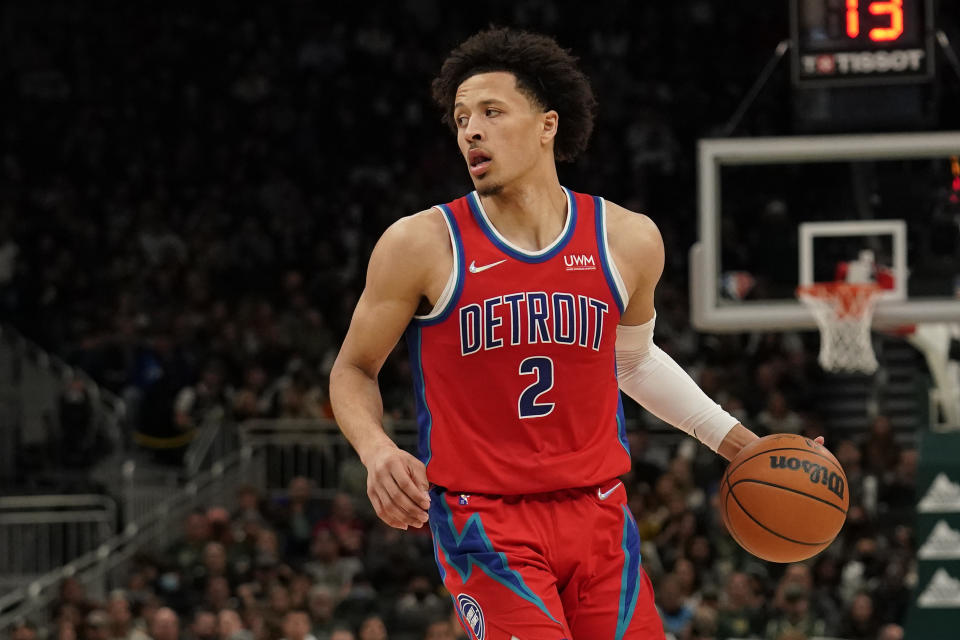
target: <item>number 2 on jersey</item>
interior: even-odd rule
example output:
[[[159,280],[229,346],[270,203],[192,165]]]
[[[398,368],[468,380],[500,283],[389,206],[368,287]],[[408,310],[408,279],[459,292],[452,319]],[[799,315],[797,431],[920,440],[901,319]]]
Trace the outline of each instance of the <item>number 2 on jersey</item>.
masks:
[[[520,375],[536,375],[535,381],[524,389],[519,398],[518,405],[518,412],[521,419],[541,417],[548,415],[553,411],[555,404],[551,402],[539,402],[540,397],[552,388],[554,380],[553,373],[553,362],[549,357],[539,356],[525,358],[520,364],[519,369]]]

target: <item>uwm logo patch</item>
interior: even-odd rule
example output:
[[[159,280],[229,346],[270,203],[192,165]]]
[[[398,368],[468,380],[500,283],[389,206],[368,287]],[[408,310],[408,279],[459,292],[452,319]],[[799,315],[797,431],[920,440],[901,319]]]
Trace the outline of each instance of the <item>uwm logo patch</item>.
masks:
[[[597,268],[596,264],[596,260],[593,255],[581,254],[569,254],[564,256],[564,263],[567,271],[577,271],[594,270]]]

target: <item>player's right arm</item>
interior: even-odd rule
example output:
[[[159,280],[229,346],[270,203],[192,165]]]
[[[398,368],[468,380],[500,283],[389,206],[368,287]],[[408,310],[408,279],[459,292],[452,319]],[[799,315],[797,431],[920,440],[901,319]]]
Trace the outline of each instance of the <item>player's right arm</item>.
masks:
[[[448,236],[440,212],[429,210],[397,221],[385,232],[374,249],[369,262],[365,288],[359,299],[347,333],[330,375],[331,402],[339,426],[358,454],[368,473],[367,492],[378,516],[388,524],[397,528],[418,527],[427,521],[428,483],[423,463],[398,447],[382,428],[383,406],[377,379],[380,370],[423,300],[435,300],[431,290],[445,263],[448,267],[440,282],[445,282],[453,259]]]

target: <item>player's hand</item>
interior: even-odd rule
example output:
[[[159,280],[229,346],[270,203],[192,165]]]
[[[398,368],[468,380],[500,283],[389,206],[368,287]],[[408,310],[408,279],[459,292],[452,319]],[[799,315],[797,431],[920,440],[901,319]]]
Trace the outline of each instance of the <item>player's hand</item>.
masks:
[[[822,446],[825,446],[825,439],[822,435],[814,439],[814,441],[817,445],[818,444]]]
[[[364,461],[368,471],[367,492],[377,514],[384,522],[393,527],[404,530],[411,526],[418,528],[428,521],[428,510],[430,503],[425,465],[413,456],[393,445],[380,447]]]

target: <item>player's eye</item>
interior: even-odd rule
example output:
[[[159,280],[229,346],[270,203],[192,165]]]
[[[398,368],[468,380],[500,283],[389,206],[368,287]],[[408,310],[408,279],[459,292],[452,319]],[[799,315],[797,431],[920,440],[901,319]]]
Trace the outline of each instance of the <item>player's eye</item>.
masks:
[[[488,117],[494,117],[500,113],[498,110],[490,108],[486,109],[485,114]]]
[[[455,117],[456,124],[460,129],[466,126],[469,120],[467,116],[463,115]]]

